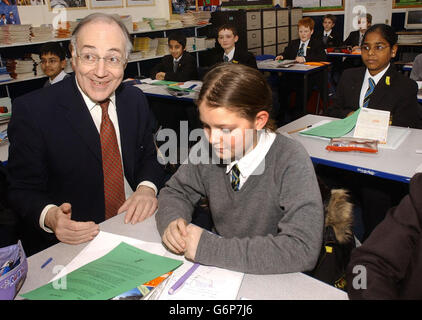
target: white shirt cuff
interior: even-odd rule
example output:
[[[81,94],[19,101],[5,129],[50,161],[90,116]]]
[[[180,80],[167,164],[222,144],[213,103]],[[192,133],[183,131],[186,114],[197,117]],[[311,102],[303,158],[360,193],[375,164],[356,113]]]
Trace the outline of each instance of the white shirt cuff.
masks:
[[[46,227],[44,221],[45,221],[45,217],[49,209],[50,209],[57,206],[53,205],[50,204],[45,207],[41,213],[39,220],[39,224],[41,228],[45,231],[49,233],[55,233],[50,228]]]
[[[142,181],[142,182],[138,184],[137,189],[142,185],[145,186],[152,188],[155,192],[155,196],[157,196],[158,190],[154,183],[153,183],[149,181]]]
[[[422,90],[422,81],[416,81],[418,86],[419,91],[421,88]]]

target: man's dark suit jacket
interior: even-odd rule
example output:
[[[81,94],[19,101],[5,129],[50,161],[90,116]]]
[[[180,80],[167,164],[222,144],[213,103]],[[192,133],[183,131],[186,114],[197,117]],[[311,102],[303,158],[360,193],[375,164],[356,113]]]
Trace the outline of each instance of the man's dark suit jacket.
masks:
[[[173,60],[174,60],[172,55],[167,55],[162,58],[161,62],[154,67],[151,72],[151,78],[155,79],[157,72],[165,72],[166,74],[164,80],[169,81],[175,81],[184,82],[190,80],[194,80],[198,78],[196,62],[194,58],[187,52],[185,51],[182,56],[179,62],[176,72],[173,71]]]
[[[308,44],[306,51],[306,57],[305,55],[306,62],[317,61],[326,61],[326,55],[322,43],[314,38],[311,38]],[[296,39],[289,42],[288,46],[285,48],[283,54],[282,52],[283,59],[293,60],[296,59],[299,48],[301,43],[300,39]]]
[[[66,201],[72,205],[72,220],[101,222],[105,220],[105,204],[100,136],[89,111],[76,84],[75,77],[71,76],[50,87],[37,90],[15,99],[13,106],[13,113],[8,129],[10,143],[8,168],[10,175],[10,183],[8,195],[11,208],[22,217],[31,234],[32,241],[38,241],[38,250],[57,242],[55,236],[42,230],[39,225],[39,217],[46,204],[60,205]],[[115,93],[123,162],[124,174],[131,188],[135,190],[138,184],[144,180],[151,181],[159,190],[163,183],[163,173],[161,165],[157,161],[156,151],[153,139],[154,119],[149,109],[146,98],[140,90],[134,87],[121,84]]]
[[[352,284],[355,277],[364,273],[354,271],[355,266],[365,267],[367,283],[365,289],[354,288],[353,285],[348,285],[349,299],[388,299],[401,300],[422,299],[422,197],[422,174],[418,173],[413,176],[410,182],[409,194],[403,198],[399,205],[388,212],[385,218],[376,228],[360,247],[356,248],[352,253],[351,259],[347,269],[347,283]]]
[[[230,62],[232,63],[236,63],[246,65],[253,68],[257,69],[257,66],[256,59],[253,53],[246,51],[243,50],[236,47],[235,50],[233,58]],[[213,60],[211,64],[211,66],[224,62],[224,51],[221,49],[216,49],[214,54],[213,56]]]
[[[331,32],[329,36],[328,37],[327,42],[328,43],[324,44],[323,39],[324,34],[324,30],[322,30],[322,31],[316,34],[314,33],[312,37],[316,39],[318,42],[319,40],[324,49],[325,48],[337,47],[341,46],[342,42],[342,40],[338,34],[333,30]]]
[[[379,81],[370,97],[368,108],[390,111],[392,118],[392,125],[407,127],[420,128],[420,121],[418,112],[417,91],[417,86],[416,82],[403,75],[395,70],[395,66],[391,64],[387,71]],[[342,118],[351,112],[358,109],[362,85],[367,67],[360,67],[358,68],[351,68],[344,71],[337,87],[333,104],[328,110],[328,115],[330,116]],[[385,79],[389,76],[389,80]]]
[[[355,30],[357,31],[352,31],[343,43],[343,45],[348,46],[359,46],[360,32],[359,30]]]

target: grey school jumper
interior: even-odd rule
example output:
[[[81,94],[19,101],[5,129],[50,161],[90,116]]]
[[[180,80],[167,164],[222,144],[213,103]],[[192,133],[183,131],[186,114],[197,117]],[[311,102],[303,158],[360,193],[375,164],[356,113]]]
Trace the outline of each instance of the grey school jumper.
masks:
[[[156,217],[158,230],[161,235],[170,222],[180,217],[190,222],[194,206],[202,195],[208,197],[216,234],[204,231],[201,236],[194,261],[200,263],[248,273],[261,274],[270,274],[306,271],[314,268],[321,248],[323,229],[323,208],[319,189],[313,167],[308,154],[297,141],[278,134],[265,159],[265,169],[262,175],[251,175],[240,190],[236,192],[231,189],[230,174],[225,174],[225,166],[183,164],[160,192],[158,210]]]

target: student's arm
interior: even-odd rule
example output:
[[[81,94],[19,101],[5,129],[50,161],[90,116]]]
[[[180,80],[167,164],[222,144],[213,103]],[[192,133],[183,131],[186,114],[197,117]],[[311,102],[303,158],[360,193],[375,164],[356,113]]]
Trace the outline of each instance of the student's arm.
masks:
[[[256,59],[253,53],[249,52],[246,52],[246,56],[247,58],[245,64],[250,67],[257,69],[258,68],[257,65]]]
[[[324,48],[320,42],[316,40],[312,40],[314,41],[310,41],[310,45],[309,52],[307,52],[306,58],[305,58],[307,62],[316,61],[326,61],[326,54]]]
[[[386,217],[376,228],[362,245],[353,251],[347,271],[348,294],[351,299],[400,299],[400,282],[406,279],[407,273],[412,263],[411,260],[416,257],[416,245],[421,242],[422,227],[422,204],[420,195],[422,190],[422,174],[417,174],[412,179],[410,185],[410,194],[404,197],[398,206],[387,213]],[[354,281],[361,286],[362,280],[366,282],[366,289],[360,289],[353,286]],[[364,271],[366,272],[366,276],[362,277]],[[419,272],[414,269],[413,272]]]
[[[273,274],[295,272],[300,272],[313,269],[317,261],[321,247],[323,230],[323,209],[318,185],[311,160],[302,146],[294,140],[285,145],[287,156],[282,158],[288,163],[283,172],[279,172],[275,178],[280,180],[280,186],[278,190],[272,190],[279,201],[280,211],[280,219],[277,226],[278,232],[275,236],[271,234],[239,238],[235,237],[224,238],[203,230],[196,250],[195,261],[207,265],[211,265],[247,273],[258,274]]]
[[[160,72],[166,72],[166,64],[167,56],[164,56],[159,63],[154,66],[151,70],[151,77],[152,79],[156,79],[156,74]]]
[[[421,129],[422,125],[420,117],[418,110],[420,108],[418,104],[417,97],[418,88],[416,82],[407,78],[405,83],[400,83],[400,88],[396,89],[397,90],[397,94],[401,96],[401,98],[397,100],[398,102],[394,109],[392,116],[392,125],[398,126],[418,128]]]
[[[172,81],[184,82],[186,81],[193,80],[197,79],[197,69],[195,60],[189,53],[185,52],[183,55],[182,59],[180,60],[180,64],[176,72],[170,71],[166,72],[165,79],[163,80]]]

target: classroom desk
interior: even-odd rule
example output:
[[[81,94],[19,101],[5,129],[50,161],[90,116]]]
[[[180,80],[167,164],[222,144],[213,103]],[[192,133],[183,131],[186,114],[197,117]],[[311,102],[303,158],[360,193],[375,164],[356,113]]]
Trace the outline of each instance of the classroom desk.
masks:
[[[257,61],[257,65],[259,70],[265,72],[265,71],[270,72],[293,73],[302,74],[304,79],[303,96],[303,102],[304,114],[307,114],[307,104],[308,96],[307,98],[308,80],[308,76],[313,73],[318,72],[323,72],[324,77],[323,80],[323,91],[322,95],[323,99],[324,109],[325,111],[328,107],[328,68],[330,64],[325,65],[321,66],[312,66],[301,64],[294,64],[290,67],[269,68],[265,66],[265,61]]]
[[[343,57],[347,58],[345,57],[361,58],[361,54],[360,53],[352,54],[343,53],[341,52],[342,53],[332,52],[327,52],[327,56],[330,57]]]
[[[291,274],[257,275],[245,274],[237,298],[239,300],[241,297],[256,300],[263,299],[271,300],[286,299],[296,299],[319,300],[326,299],[330,300],[335,299],[341,300],[348,299],[347,294],[342,291],[301,273],[291,273]],[[28,258],[28,271],[27,278],[19,293],[25,293],[45,284],[49,282],[59,271],[54,272],[55,266],[65,266],[88,244],[70,245],[59,243]],[[135,225],[124,225],[124,214],[120,214],[100,224],[100,229],[104,231],[135,238],[145,241],[154,242],[162,241],[156,228],[155,217],[153,216],[142,222]],[[40,267],[49,257],[53,258],[52,262],[42,269]],[[23,299],[18,295],[16,299]]]
[[[415,172],[416,168],[422,164],[422,154],[415,153],[417,149],[422,149],[422,130],[410,128],[411,132],[396,150],[386,149],[379,149],[377,154],[346,152],[331,152],[326,150],[327,140],[303,136],[298,133],[292,133],[292,138],[299,140],[308,152],[313,162],[317,164],[321,164],[342,169],[375,176],[382,178],[408,183]],[[279,132],[288,132],[314,124],[324,119],[334,119],[334,118],[312,115],[307,115],[278,129]]]
[[[154,97],[173,100],[176,101],[184,101],[193,103],[194,102],[198,95],[198,91],[194,91],[189,93],[188,95],[177,97],[170,94],[166,88],[167,88],[167,86],[159,85],[154,85],[156,86],[150,85],[146,86],[142,84],[133,85],[142,90],[147,97]]]

